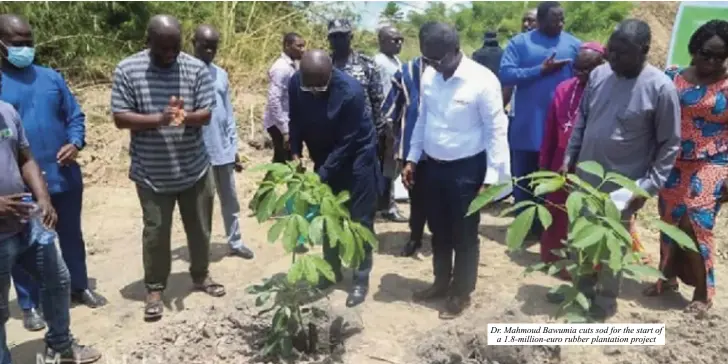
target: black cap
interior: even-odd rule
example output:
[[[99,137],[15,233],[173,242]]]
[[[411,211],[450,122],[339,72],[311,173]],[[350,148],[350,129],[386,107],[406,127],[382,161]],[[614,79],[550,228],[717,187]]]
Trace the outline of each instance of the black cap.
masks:
[[[352,27],[350,21],[346,19],[336,19],[328,22],[328,34],[341,33],[352,33]]]
[[[489,39],[497,39],[497,33],[492,31],[485,32],[484,39],[488,40]]]

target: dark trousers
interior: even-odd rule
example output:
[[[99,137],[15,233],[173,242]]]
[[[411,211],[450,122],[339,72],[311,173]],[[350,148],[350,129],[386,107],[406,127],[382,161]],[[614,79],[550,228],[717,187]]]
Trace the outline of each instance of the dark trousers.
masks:
[[[348,207],[352,220],[359,223],[370,230],[374,233],[374,221],[378,196],[381,191],[380,177],[376,171],[379,166],[378,162],[372,165],[359,166],[352,179],[352,183],[347,183],[348,186],[331,186],[334,193],[338,194],[341,190],[348,190],[350,193],[350,199],[348,202]],[[353,271],[353,283],[356,285],[369,285],[369,277],[373,264],[373,259],[372,248],[365,244],[365,254],[358,268]],[[339,244],[332,248],[327,238],[325,239],[323,248],[325,260],[329,263],[336,274],[340,276],[341,268],[341,264]]]
[[[72,291],[81,291],[88,288],[88,282],[85,243],[82,236],[81,219],[83,192],[84,187],[80,186],[69,191],[51,195],[51,201],[58,217],[56,228],[58,236],[60,250],[70,275],[71,281],[70,286]],[[37,307],[40,299],[39,286],[23,268],[18,265],[11,270],[20,308],[26,310]]]
[[[517,178],[526,176],[539,170],[539,152],[529,151],[511,150],[511,173],[513,177]],[[529,185],[529,180],[524,179],[518,182],[518,186],[514,186],[513,191],[513,195],[515,203],[530,200],[541,204],[541,198],[536,198],[533,194],[533,189]],[[543,230],[537,218],[532,225],[531,234],[539,234]]]
[[[483,183],[485,177],[487,161],[485,151],[474,156],[453,161],[438,161],[428,157],[425,179],[427,197],[427,222],[432,233],[433,265],[435,284],[450,285],[451,294],[459,296],[469,295],[475,288],[479,258],[479,249],[478,228],[481,216],[477,213],[466,217],[469,205],[476,196]]]
[[[210,239],[214,193],[212,175],[208,172],[192,186],[181,192],[168,194],[158,193],[147,187],[137,185],[137,192],[141,205],[144,225],[142,234],[144,273],[144,282],[148,291],[163,291],[166,287],[168,278],[171,271],[171,234],[172,222],[175,204],[179,204],[179,209],[187,239],[190,261],[190,273],[195,283],[201,283],[208,276]]]
[[[286,149],[284,145],[284,139],[283,135],[279,129],[275,126],[272,126],[266,129],[271,138],[273,144],[274,154],[273,159],[273,163],[284,163],[293,159],[290,150]]]
[[[410,202],[410,210],[409,225],[411,234],[409,240],[414,241],[421,242],[424,232],[424,227],[427,220],[427,205],[426,207],[427,197],[426,185],[427,161],[422,159],[417,165],[415,173],[415,179],[414,186],[408,191]]]

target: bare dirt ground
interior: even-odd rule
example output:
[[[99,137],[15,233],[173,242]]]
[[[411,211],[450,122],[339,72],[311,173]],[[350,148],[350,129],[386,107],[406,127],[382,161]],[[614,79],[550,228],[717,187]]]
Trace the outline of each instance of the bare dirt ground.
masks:
[[[330,295],[331,308],[363,330],[347,340],[344,350],[337,355],[339,362],[358,364],[379,363],[410,364],[553,364],[636,363],[655,364],[678,363],[720,363],[728,361],[728,294],[722,288],[720,274],[728,256],[724,242],[727,235],[725,215],[721,216],[716,230],[719,253],[717,260],[719,285],[714,310],[706,317],[694,317],[681,312],[692,293],[686,287],[678,294],[657,299],[643,297],[640,293],[646,283],[625,282],[618,315],[609,321],[616,323],[667,323],[667,345],[663,347],[487,347],[486,323],[509,322],[555,322],[556,306],[547,303],[543,295],[558,281],[542,274],[522,276],[523,268],[538,261],[537,246],[520,253],[508,254],[503,243],[509,220],[491,211],[482,215],[479,281],[472,308],[462,317],[451,322],[438,321],[437,311],[442,303],[420,304],[411,302],[411,293],[431,283],[430,256],[427,245],[419,259],[399,258],[397,254],[407,238],[407,224],[376,223],[380,248],[375,260],[369,297],[365,304],[353,309],[344,308],[346,282]],[[88,139],[90,146],[81,156],[87,183],[83,221],[88,253],[89,273],[97,291],[108,299],[108,305],[95,310],[79,307],[72,308],[72,330],[82,343],[94,344],[105,353],[103,364],[119,363],[132,364],[183,363],[187,364],[254,363],[262,322],[256,318],[252,297],[244,292],[246,286],[287,269],[290,260],[279,246],[266,243],[267,224],[263,227],[250,218],[243,218],[241,224],[246,241],[257,253],[255,260],[248,261],[227,257],[219,212],[215,210],[211,273],[228,288],[228,296],[217,299],[191,291],[191,282],[187,274],[188,258],[181,222],[176,218],[173,235],[173,271],[166,294],[167,308],[162,322],[149,324],[142,321],[143,299],[140,208],[132,183],[126,178],[128,135],[114,129],[108,120],[108,89],[86,89],[78,95],[89,117]],[[255,141],[241,146],[241,153],[249,159],[249,165],[266,162],[272,152],[256,148],[263,144],[259,122],[244,105],[260,105],[260,98],[240,93],[237,100],[241,138]],[[22,327],[17,303],[12,301],[12,318],[7,326],[9,343],[16,363],[32,363],[43,348],[42,333],[28,333]],[[640,233],[651,255],[657,257],[657,235],[647,224],[656,217],[654,201],[641,215]],[[656,35],[670,32],[660,25],[674,18],[674,6],[671,14],[666,14],[660,5],[646,4],[657,12],[647,12]],[[237,176],[238,190],[244,206],[261,176],[245,172]],[[312,358],[310,362],[331,363],[327,358]],[[656,44],[666,44],[663,34]]]

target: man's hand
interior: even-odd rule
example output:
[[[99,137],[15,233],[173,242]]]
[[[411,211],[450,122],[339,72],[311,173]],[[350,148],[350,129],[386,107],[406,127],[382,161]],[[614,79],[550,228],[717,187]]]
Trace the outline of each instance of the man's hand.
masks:
[[[640,196],[638,196],[634,195],[627,204],[627,210],[634,213],[641,209],[645,204],[647,200],[647,198]]]
[[[235,172],[240,173],[243,171],[244,167],[240,159],[238,154],[235,155],[234,168]]]
[[[0,196],[0,217],[7,218],[12,217],[20,219],[27,219],[29,216],[32,209],[32,203],[24,202],[22,201],[23,197],[27,195],[27,193],[19,193],[11,195]]]
[[[562,60],[555,60],[556,55],[555,51],[551,56],[542,63],[541,70],[541,75],[547,75],[559,70],[572,61],[568,59]]]
[[[50,200],[44,199],[40,199],[37,204],[42,213],[43,220],[43,224],[47,227],[53,229],[57,222],[57,216],[55,210],[51,204]]]
[[[569,173],[572,169],[571,162],[571,160],[567,157],[557,172],[560,174],[565,175]]]
[[[416,166],[413,162],[407,162],[401,173],[402,181],[404,185],[407,189],[412,189],[414,185],[414,177]]]
[[[75,145],[71,144],[66,144],[60,148],[57,154],[57,163],[63,166],[68,165],[75,161],[79,151]]]
[[[186,117],[186,113],[184,109],[184,100],[181,98],[177,99],[177,97],[171,96],[168,104],[164,110],[160,122],[160,126],[165,126],[169,125],[178,126],[183,124]]]

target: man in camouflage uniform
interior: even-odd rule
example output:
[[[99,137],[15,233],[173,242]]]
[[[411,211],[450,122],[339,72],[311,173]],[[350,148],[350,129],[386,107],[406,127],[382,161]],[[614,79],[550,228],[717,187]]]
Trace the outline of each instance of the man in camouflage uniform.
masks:
[[[384,175],[389,177],[396,173],[392,158],[382,158],[388,155],[393,156],[394,154],[392,150],[394,138],[391,124],[387,122],[381,110],[384,97],[379,69],[373,59],[352,49],[351,44],[353,37],[351,24],[346,18],[329,21],[328,28],[328,38],[332,52],[331,57],[335,66],[359,81],[366,91],[367,104],[365,112],[371,113],[378,137],[379,153]],[[387,205],[382,216],[391,220]],[[391,173],[387,173],[391,169]]]

